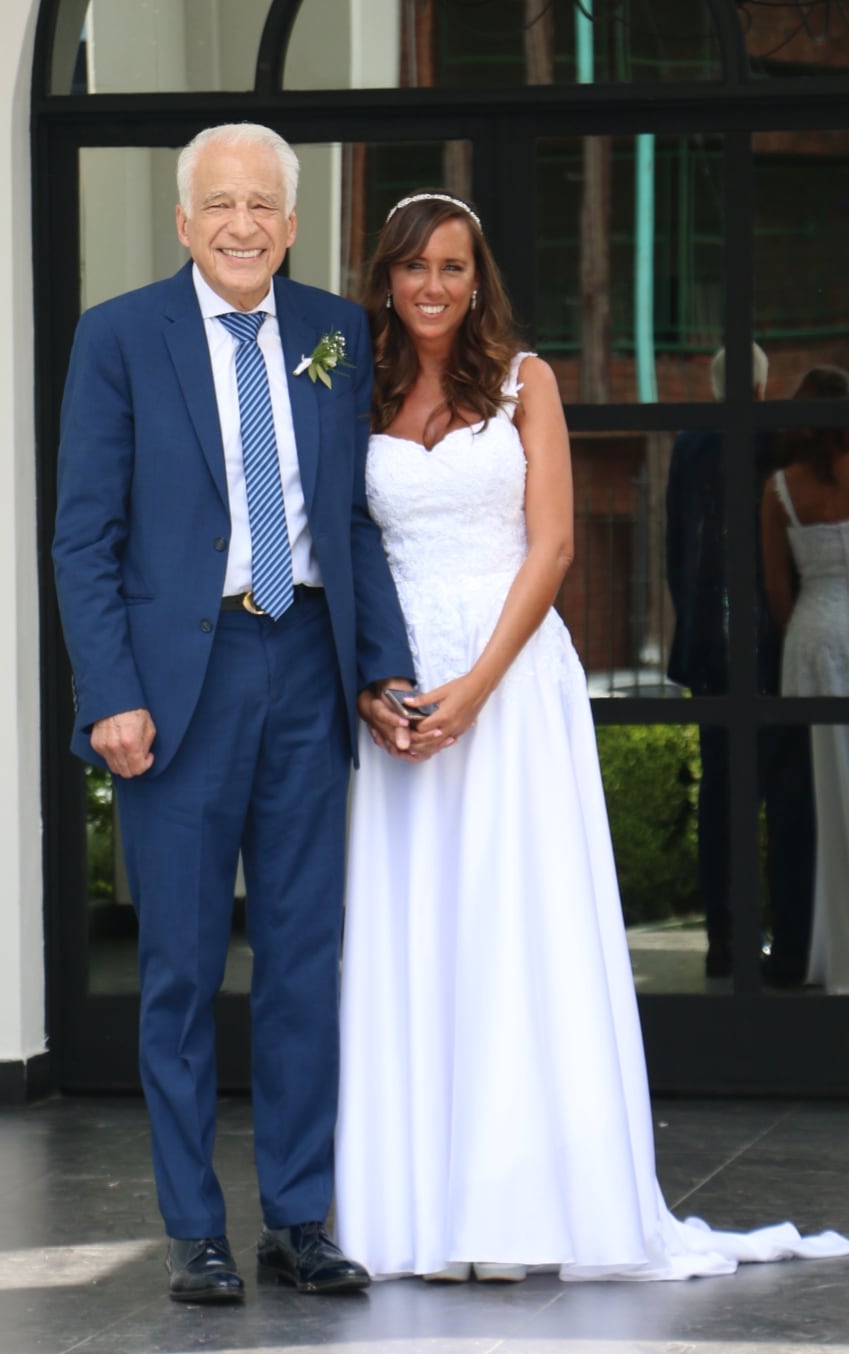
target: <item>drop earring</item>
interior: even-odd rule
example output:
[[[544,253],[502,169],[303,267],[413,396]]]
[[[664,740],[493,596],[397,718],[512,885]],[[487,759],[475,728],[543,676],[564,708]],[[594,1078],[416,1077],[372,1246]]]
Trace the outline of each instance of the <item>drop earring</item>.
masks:
[[[477,305],[478,291],[476,288],[471,294],[470,305],[470,310],[473,311],[475,310]]]
[[[387,291],[385,304],[387,309],[390,310],[392,309],[392,295],[391,291]]]

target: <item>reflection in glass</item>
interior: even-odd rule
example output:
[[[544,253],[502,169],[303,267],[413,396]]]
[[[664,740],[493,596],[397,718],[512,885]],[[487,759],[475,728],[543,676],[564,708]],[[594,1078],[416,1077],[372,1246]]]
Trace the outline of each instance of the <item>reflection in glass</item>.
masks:
[[[834,995],[849,995],[849,818],[849,725],[816,725],[811,730],[815,793],[817,842],[815,899],[808,972],[808,979]]]
[[[536,347],[556,368],[564,403],[702,399],[708,396],[707,362],[723,338],[723,277],[722,146],[720,137],[546,138],[537,143],[537,196]]]
[[[812,774],[812,746],[807,725],[778,725],[761,728],[758,738],[758,784],[761,803],[760,820],[760,853],[762,884],[763,943],[761,968],[764,985],[773,989],[800,988],[806,977],[811,933],[815,878],[815,855],[821,825],[815,821],[815,798]]]
[[[464,197],[470,196],[472,166],[471,143],[460,141],[313,144],[294,146],[301,160],[298,206],[300,230],[287,262],[291,278],[357,299],[361,296],[366,267],[379,229],[392,205],[411,190],[426,184],[437,184]]]
[[[55,94],[177,92],[212,90],[248,91],[253,89],[260,41],[271,0],[171,0],[161,5],[145,0],[65,0],[59,10],[53,48],[50,92]]]
[[[846,367],[849,324],[842,288],[835,282],[845,274],[845,244],[849,227],[849,132],[760,133],[754,134],[754,327],[770,358],[770,398],[791,398],[803,371],[812,366],[833,362]]]
[[[300,231],[285,264],[291,278],[355,298],[360,294],[366,265],[377,232],[391,206],[411,188],[437,182],[466,197],[471,193],[471,143],[459,141],[441,142],[339,143],[295,146],[301,161],[298,206]],[[81,308],[173,274],[188,257],[177,238],[174,222],[177,149],[140,147],[81,148],[80,152]]]
[[[816,366],[806,373],[797,392],[803,399],[828,399],[838,426],[788,429],[782,437],[785,464],[766,485],[762,512],[765,583],[774,620],[782,627],[781,692],[785,697],[849,697],[849,426],[849,373],[833,366]],[[849,993],[849,731],[845,725],[814,725],[810,738],[813,762],[813,800],[816,810],[816,885],[809,971],[812,978],[830,993]],[[788,974],[775,941],[767,964],[778,966],[775,974],[764,973],[766,979],[800,983],[805,975],[804,954],[800,952]]]
[[[423,0],[369,0],[368,7],[343,4],[338,0],[306,0],[298,12],[287,54],[283,83],[285,89],[433,87],[492,88],[547,84],[570,85],[578,82],[633,83],[718,80],[721,75],[720,54],[708,0],[632,0],[584,0],[580,6],[573,0]]]
[[[622,904],[637,992],[705,992],[705,931],[699,896],[696,823],[699,764],[698,730],[695,726],[663,725],[626,726],[601,724],[596,730]]]
[[[736,6],[752,73],[759,77],[844,75],[849,67],[849,10],[844,3],[816,3],[804,2],[766,3],[762,0],[737,0]]]
[[[85,766],[88,922],[87,990],[94,995],[134,993],[139,991],[137,964],[138,926],[130,895],[121,843],[116,801],[110,773],[91,766]],[[240,864],[235,887],[233,925],[222,991],[232,993],[250,991],[252,955],[245,928],[245,885]]]
[[[665,580],[665,491],[673,434],[644,432],[578,433],[571,436],[575,510],[575,560],[563,583],[556,604],[570,631],[587,674],[591,696],[639,697],[681,694],[681,687],[666,677],[674,619]]]
[[[81,310],[120,293],[172,275],[186,259],[187,255],[177,238],[175,224],[177,150],[162,148],[134,147],[93,147],[79,150],[81,258],[80,262]]]

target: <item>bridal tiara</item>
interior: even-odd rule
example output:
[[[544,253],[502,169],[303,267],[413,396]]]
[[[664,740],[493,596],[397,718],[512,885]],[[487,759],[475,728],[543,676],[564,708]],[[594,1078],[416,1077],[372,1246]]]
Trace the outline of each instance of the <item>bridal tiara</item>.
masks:
[[[482,227],[478,215],[463,201],[448,194],[440,193],[423,192],[402,199],[391,208],[386,218],[386,224],[398,210],[414,203],[434,200],[449,203],[458,207],[472,218],[482,232]]]

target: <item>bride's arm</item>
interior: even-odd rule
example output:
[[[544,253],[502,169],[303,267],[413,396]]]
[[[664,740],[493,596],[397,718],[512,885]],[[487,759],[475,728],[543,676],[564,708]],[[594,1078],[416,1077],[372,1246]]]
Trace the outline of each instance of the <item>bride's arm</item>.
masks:
[[[522,388],[515,417],[527,461],[525,508],[528,542],[527,556],[513,581],[492,636],[472,669],[461,677],[421,695],[420,702],[438,701],[440,711],[420,726],[424,736],[432,724],[440,728],[445,739],[457,737],[469,727],[519,652],[547,614],[573,557],[573,497],[569,440],[556,379],[548,364],[536,357],[527,357],[521,365]]]

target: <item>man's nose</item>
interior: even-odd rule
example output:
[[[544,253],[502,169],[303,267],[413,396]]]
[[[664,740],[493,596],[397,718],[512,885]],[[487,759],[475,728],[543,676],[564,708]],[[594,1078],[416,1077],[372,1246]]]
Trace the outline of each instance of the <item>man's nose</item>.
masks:
[[[231,231],[242,236],[250,234],[255,228],[255,223],[252,214],[246,205],[236,205],[232,211],[229,224]]]

